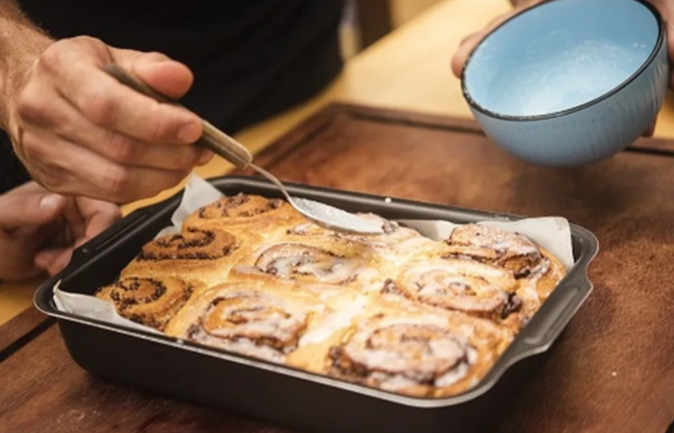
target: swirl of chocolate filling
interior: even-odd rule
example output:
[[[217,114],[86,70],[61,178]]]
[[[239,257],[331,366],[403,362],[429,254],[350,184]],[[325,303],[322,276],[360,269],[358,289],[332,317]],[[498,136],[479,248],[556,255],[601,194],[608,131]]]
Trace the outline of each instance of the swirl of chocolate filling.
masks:
[[[263,252],[256,261],[255,266],[266,273],[287,279],[296,279],[311,282],[318,282],[334,284],[347,284],[358,277],[359,260],[352,258],[344,257],[335,253],[318,247],[294,243],[285,243],[272,246]]]
[[[147,260],[159,261],[160,260],[209,260],[218,259],[229,255],[238,247],[237,240],[232,234],[222,231],[214,231],[194,229],[192,228],[185,231],[181,234],[172,235],[159,238],[145,245],[142,249],[138,259],[142,261]]]
[[[240,193],[234,196],[225,197],[207,206],[201,208],[198,212],[199,218],[204,219],[231,218],[247,218],[262,214],[268,213],[281,208],[286,203],[280,199],[268,199],[263,197],[247,195]]]
[[[507,269],[512,272],[515,277],[519,279],[546,272],[549,267],[549,261],[535,244],[522,235],[486,226],[474,224],[468,224],[455,228],[446,243],[451,247],[456,247],[455,251],[448,253],[445,257],[449,258],[470,259],[494,265]]]
[[[400,294],[411,300],[449,310],[454,310],[480,317],[504,319],[521,308],[522,302],[515,293],[510,293],[499,286],[480,276],[462,275],[451,265],[446,266],[441,262],[437,264],[425,264],[403,271],[395,281],[387,280],[384,285],[382,292]]]
[[[193,287],[180,279],[172,278],[157,279],[151,278],[128,277],[119,280],[108,286],[101,288],[97,295],[99,298],[112,300],[118,313],[129,320],[163,331],[168,321],[182,308],[193,293]]]
[[[451,386],[466,376],[477,357],[477,350],[465,341],[463,337],[447,329],[431,324],[396,322],[389,323],[375,321],[358,329],[345,343],[331,348],[329,355],[331,362],[330,375],[391,391],[399,391],[424,389],[428,393],[432,388]]]
[[[187,332],[187,339],[199,343],[276,362],[283,362],[287,354],[296,348],[300,336],[307,326],[308,313],[300,308],[294,308],[275,296],[254,293],[235,293],[214,299],[206,310],[199,318],[198,322],[192,325]]]

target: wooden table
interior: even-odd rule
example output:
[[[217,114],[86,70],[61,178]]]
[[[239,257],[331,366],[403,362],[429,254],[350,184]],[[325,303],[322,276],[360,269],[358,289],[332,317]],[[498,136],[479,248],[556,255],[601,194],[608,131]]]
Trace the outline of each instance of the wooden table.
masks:
[[[600,254],[588,273],[596,289],[563,334],[541,370],[511,398],[512,405],[497,432],[585,432],[663,433],[674,419],[674,332],[671,322],[674,312],[674,261],[674,200],[674,141],[642,140],[637,148],[595,166],[565,170],[552,170],[527,165],[494,148],[471,121],[347,106],[334,106],[318,114],[261,153],[257,161],[285,180],[418,200],[534,216],[561,215],[594,231],[600,240]],[[164,432],[281,432],[279,428],[253,419],[137,390],[90,376],[71,360],[60,337],[58,327],[31,310],[5,325],[0,334],[0,433],[29,432]],[[651,153],[655,149],[670,155]]]

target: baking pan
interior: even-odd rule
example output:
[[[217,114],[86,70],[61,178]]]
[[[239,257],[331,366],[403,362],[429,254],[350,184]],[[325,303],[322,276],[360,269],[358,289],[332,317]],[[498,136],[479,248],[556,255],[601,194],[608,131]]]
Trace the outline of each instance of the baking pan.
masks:
[[[63,272],[42,284],[35,295],[35,306],[44,313],[57,318],[67,349],[76,363],[93,374],[137,387],[155,390],[217,407],[229,409],[309,432],[327,432],[473,433],[489,431],[524,385],[534,379],[534,371],[545,359],[551,346],[593,289],[587,275],[588,265],[597,253],[598,244],[594,235],[585,229],[571,224],[575,265],[484,378],[472,389],[459,395],[435,399],[410,397],[370,388],[212,348],[205,347],[148,332],[132,330],[58,311],[52,300],[53,286],[60,280],[62,290],[92,295],[98,287],[111,283],[140,250],[160,230],[170,224],[171,215],[180,203],[181,193],[166,201],[135,211],[77,250],[69,266]],[[287,183],[288,190],[293,195],[321,201],[352,211],[373,212],[390,219],[442,219],[458,223],[486,220],[515,220],[523,217],[399,200],[386,201],[381,197]],[[228,176],[209,181],[227,196],[240,192],[271,197],[281,197],[272,184],[257,178]]]

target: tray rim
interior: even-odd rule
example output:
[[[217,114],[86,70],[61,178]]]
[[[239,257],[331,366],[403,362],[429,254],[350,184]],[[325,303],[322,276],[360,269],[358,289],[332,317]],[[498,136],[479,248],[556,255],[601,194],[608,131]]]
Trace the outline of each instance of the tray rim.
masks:
[[[522,332],[518,334],[486,375],[471,388],[457,395],[436,398],[409,396],[349,382],[318,373],[314,373],[282,364],[277,364],[224,350],[200,345],[161,334],[128,328],[58,310],[52,301],[53,290],[65,277],[81,266],[79,262],[40,284],[33,297],[33,305],[42,313],[53,318],[96,328],[208,356],[308,381],[396,404],[423,409],[440,408],[459,405],[478,398],[492,389],[509,368],[527,358],[546,352],[556,339],[558,334],[553,336],[550,341],[506,358],[517,342],[523,341]],[[289,193],[296,195],[319,193],[365,202],[376,200],[386,205],[398,205],[418,207],[420,211],[431,210],[482,217],[491,220],[519,220],[527,216],[462,207],[356,192],[284,181]],[[585,293],[572,311],[566,313],[570,320],[585,302],[594,287],[588,276],[588,268],[599,252],[599,243],[597,238],[590,230],[569,221],[572,236],[585,241],[590,248],[577,257],[567,275],[552,292],[553,294],[566,283],[572,286],[584,286]],[[184,189],[161,201],[138,209],[124,217],[117,223],[82,246],[73,254],[73,258],[90,254],[88,247],[98,239],[117,227],[123,228],[124,222],[136,216],[177,206]],[[254,176],[226,175],[205,179],[220,189],[246,187],[261,188],[275,191],[274,187],[264,180]],[[99,247],[103,250],[116,246],[103,241]],[[51,297],[46,303],[41,299],[43,295]],[[547,299],[534,316],[546,305]],[[566,323],[559,331],[565,329]]]

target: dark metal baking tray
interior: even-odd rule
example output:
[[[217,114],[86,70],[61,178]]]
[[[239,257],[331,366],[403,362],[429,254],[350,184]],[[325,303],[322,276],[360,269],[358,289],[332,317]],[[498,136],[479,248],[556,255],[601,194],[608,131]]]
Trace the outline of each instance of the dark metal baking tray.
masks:
[[[60,279],[62,289],[69,292],[91,294],[99,287],[112,282],[147,242],[168,223],[181,198],[180,193],[168,200],[133,212],[79,249],[66,269],[40,286],[34,300],[36,307],[44,313],[57,318],[67,349],[75,362],[91,373],[136,387],[151,389],[214,406],[233,410],[311,432],[334,432],[467,433],[488,431],[519,392],[533,377],[534,371],[545,359],[545,354],[591,292],[592,286],[587,277],[587,268],[599,249],[594,235],[582,227],[571,224],[575,265],[490,371],[473,389],[459,395],[437,399],[407,397],[354,384],[174,339],[161,335],[129,329],[58,311],[52,301],[53,287]],[[318,200],[352,211],[369,211],[390,219],[443,219],[459,223],[487,220],[515,220],[523,217],[394,199],[389,203],[382,197],[287,183],[290,194]],[[257,178],[229,176],[210,180],[213,185],[227,195],[241,192],[272,197],[281,197],[271,184]]]

